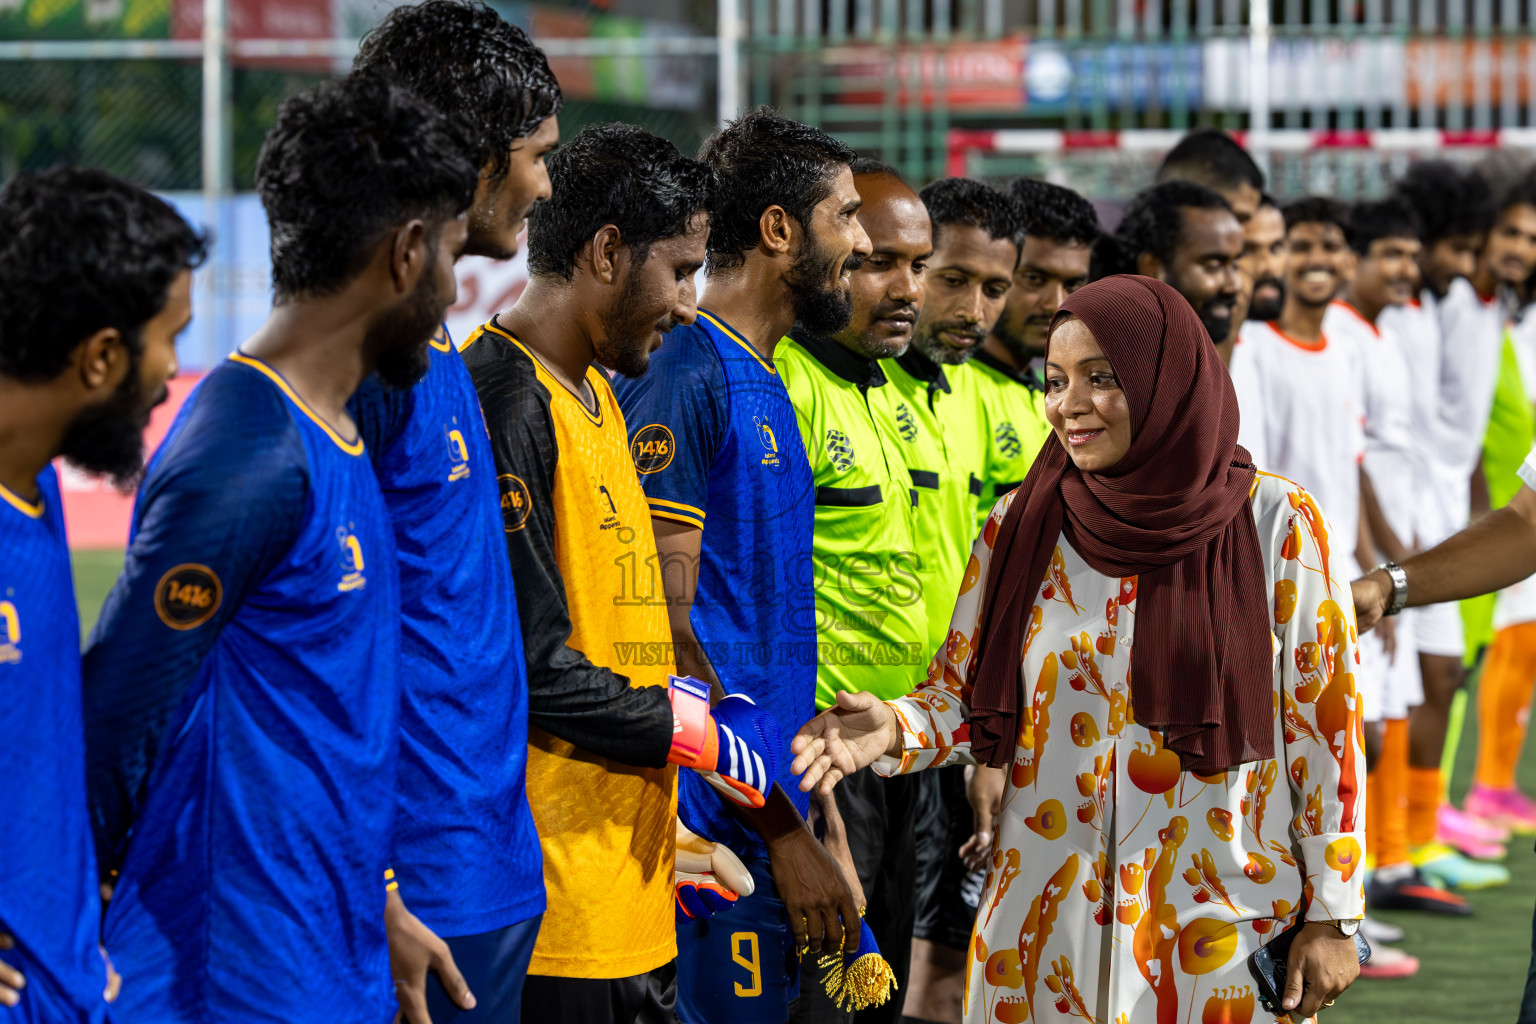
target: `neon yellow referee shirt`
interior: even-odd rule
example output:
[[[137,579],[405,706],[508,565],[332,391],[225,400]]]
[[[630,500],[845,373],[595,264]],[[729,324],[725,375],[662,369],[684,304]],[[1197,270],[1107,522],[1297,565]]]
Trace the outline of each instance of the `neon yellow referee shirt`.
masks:
[[[884,700],[907,694],[925,679],[928,626],[916,551],[914,493],[896,432],[887,381],[878,362],[865,359],[832,340],[812,336],[797,329],[775,351],[775,363],[791,398],[814,480],[815,494],[813,550],[818,656],[816,703],[819,710],[833,705],[837,691],[870,692]]]
[[[980,531],[997,501],[1021,483],[1052,431],[1044,415],[1042,386],[1031,374],[1017,370],[983,350],[967,366],[973,377],[973,387],[984,423],[985,450],[980,474],[983,486],[976,508],[975,528]]]
[[[911,347],[903,356],[880,362],[890,382],[895,429],[917,498],[915,539],[928,622],[927,656],[931,658],[944,644],[960,586],[977,532],[976,507],[984,486],[979,474],[983,467],[989,431],[983,408],[974,392],[975,377],[968,364],[941,366]]]

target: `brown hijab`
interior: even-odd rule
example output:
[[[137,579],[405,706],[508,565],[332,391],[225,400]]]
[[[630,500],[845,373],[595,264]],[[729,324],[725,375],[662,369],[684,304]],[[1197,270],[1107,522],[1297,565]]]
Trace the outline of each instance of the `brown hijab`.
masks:
[[[999,767],[1010,763],[1019,731],[1019,661],[1030,613],[1061,535],[1094,570],[1112,577],[1138,575],[1136,642],[1131,653],[1132,700],[1136,722],[1164,733],[1166,745],[1180,755],[1183,769],[1207,774],[1274,755],[1270,619],[1263,561],[1249,499],[1256,470],[1237,441],[1239,418],[1235,392],[1217,352],[1192,308],[1172,287],[1150,278],[1123,274],[1089,284],[1067,299],[1052,324],[1052,333],[1070,316],[1085,323],[1108,358],[1127,397],[1134,438],[1125,456],[1106,473],[1081,473],[1053,434],[1047,441],[1009,508],[996,536],[972,676],[971,739],[976,760]]]

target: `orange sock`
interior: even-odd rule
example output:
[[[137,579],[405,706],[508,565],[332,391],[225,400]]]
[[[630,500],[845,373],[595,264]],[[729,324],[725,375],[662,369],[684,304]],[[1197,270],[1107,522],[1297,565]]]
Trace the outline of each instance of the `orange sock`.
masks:
[[[1409,862],[1409,800],[1408,722],[1405,718],[1387,720],[1383,723],[1381,755],[1375,773],[1379,778],[1377,791],[1369,799],[1378,799],[1377,817],[1378,830],[1375,842],[1377,868]]]
[[[1409,765],[1407,772],[1407,835],[1409,844],[1413,847],[1423,846],[1434,841],[1437,830],[1437,818],[1441,795],[1441,771],[1437,768],[1422,768]]]
[[[1480,680],[1478,697],[1479,739],[1475,781],[1480,785],[1497,789],[1513,788],[1515,781],[1515,771],[1525,739],[1526,725],[1536,681],[1536,621],[1505,628],[1497,633]]]

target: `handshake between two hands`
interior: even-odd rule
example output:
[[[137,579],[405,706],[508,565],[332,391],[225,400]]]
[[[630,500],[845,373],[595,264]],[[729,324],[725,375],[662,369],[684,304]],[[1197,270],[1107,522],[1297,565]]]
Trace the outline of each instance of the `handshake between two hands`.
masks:
[[[710,707],[710,688],[698,679],[672,677],[670,694],[674,718],[674,736],[670,761],[696,771],[728,800],[744,809],[763,808],[783,768],[786,751],[801,752],[807,742],[806,732],[825,715],[804,726],[790,745],[776,720],[743,695],[730,695]],[[768,843],[773,876],[792,918],[798,945],[810,949],[841,949],[845,928],[856,928],[863,899],[841,821],[830,799],[832,781],[817,773],[802,780],[799,789],[809,791],[821,780],[822,797],[812,805],[825,816],[826,837],[819,841],[785,801],[784,810],[793,826],[788,828],[782,813],[763,822],[776,830]],[[680,914],[690,918],[708,918],[753,892],[753,877],[731,850],[694,834],[679,820],[675,894]],[[798,757],[792,770],[804,771]]]

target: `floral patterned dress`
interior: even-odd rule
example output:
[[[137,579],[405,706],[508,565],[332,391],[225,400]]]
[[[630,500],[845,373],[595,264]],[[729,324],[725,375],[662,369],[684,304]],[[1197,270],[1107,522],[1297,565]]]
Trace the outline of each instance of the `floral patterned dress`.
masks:
[[[1360,711],[1354,680],[1357,635],[1341,547],[1309,494],[1284,479],[1260,473],[1251,496],[1272,600],[1275,758],[1213,775],[1186,774],[1159,734],[1134,722],[1128,670],[1135,629],[1137,578],[1108,578],[1091,569],[1064,540],[1056,551],[1032,615],[1021,659],[1020,732],[970,950],[965,1018],[968,1024],[1080,1020],[1106,1024],[1245,1024],[1270,1017],[1258,1004],[1246,957],[1305,913],[1306,920],[1356,919],[1363,915],[1364,761]],[[902,725],[904,752],[874,765],[884,775],[970,761],[966,677],[971,666],[992,543],[1011,496],[1000,501],[972,552],[945,649],[935,658],[924,687],[891,703]]]

